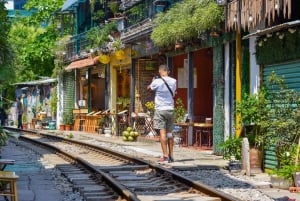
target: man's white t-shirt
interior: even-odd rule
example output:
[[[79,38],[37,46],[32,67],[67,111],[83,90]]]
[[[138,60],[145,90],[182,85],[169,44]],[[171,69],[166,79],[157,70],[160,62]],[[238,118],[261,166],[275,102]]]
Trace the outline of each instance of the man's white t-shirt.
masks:
[[[168,84],[170,88],[174,95],[175,95],[176,85],[176,80],[173,78],[167,76],[167,77],[158,78],[152,81],[152,82],[150,85],[151,90],[155,91],[155,110],[174,110],[174,101],[173,97],[165,83],[162,79],[164,79]]]

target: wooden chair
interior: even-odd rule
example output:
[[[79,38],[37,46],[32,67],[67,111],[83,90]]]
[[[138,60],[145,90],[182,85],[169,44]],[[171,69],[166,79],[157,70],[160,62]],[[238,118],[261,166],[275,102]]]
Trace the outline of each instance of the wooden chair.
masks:
[[[79,131],[80,129],[80,109],[73,109],[73,115],[75,120],[74,123],[74,129],[75,131]]]

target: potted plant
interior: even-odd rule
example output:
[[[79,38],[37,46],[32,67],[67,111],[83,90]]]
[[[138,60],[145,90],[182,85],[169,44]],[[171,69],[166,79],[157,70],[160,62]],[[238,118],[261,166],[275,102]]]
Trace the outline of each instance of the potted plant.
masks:
[[[250,150],[249,149],[250,159],[250,168],[252,172],[256,171],[260,172],[262,169],[262,152],[264,145],[264,137],[263,132],[262,125],[266,118],[268,110],[267,103],[265,96],[265,90],[261,89],[257,94],[243,94],[242,101],[237,103],[236,108],[236,112],[238,112],[241,116],[242,133],[242,137],[247,137],[249,142]]]
[[[71,112],[65,112],[63,116],[63,121],[65,126],[65,130],[69,131],[70,129],[71,131],[71,125],[73,125],[73,116]]]
[[[109,2],[108,6],[112,12],[115,18],[116,16],[117,18],[117,14],[119,10],[119,2],[117,1],[112,1],[110,2]]]
[[[230,161],[240,161],[242,157],[242,151],[241,153],[242,145],[242,138],[236,137],[235,135],[228,136],[230,137],[218,146],[223,150],[223,158]]]
[[[22,116],[22,126],[24,130],[27,130],[28,128],[28,123],[27,116],[28,115],[24,114]]]

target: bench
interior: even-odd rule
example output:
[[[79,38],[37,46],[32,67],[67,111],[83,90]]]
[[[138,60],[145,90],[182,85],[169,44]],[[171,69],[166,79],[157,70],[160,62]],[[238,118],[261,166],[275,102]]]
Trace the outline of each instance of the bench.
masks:
[[[11,197],[11,201],[18,201],[17,184],[17,179],[19,178],[15,173],[15,172],[4,171],[0,171],[0,185],[1,183],[0,190],[0,196],[4,196],[6,199],[7,201],[7,196]]]

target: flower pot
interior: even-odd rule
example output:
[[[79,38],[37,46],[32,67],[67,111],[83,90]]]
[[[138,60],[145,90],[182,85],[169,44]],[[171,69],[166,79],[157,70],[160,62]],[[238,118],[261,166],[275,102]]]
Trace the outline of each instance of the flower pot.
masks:
[[[59,130],[63,130],[61,131],[65,130],[65,125],[64,124],[60,124],[59,129]]]
[[[28,124],[27,123],[23,123],[22,126],[24,130],[27,130],[28,128]]]
[[[65,125],[65,129],[66,131],[70,131],[71,129],[71,125]]]

